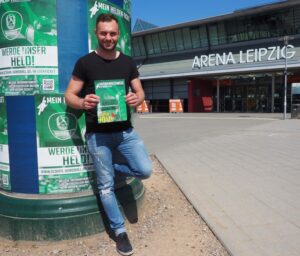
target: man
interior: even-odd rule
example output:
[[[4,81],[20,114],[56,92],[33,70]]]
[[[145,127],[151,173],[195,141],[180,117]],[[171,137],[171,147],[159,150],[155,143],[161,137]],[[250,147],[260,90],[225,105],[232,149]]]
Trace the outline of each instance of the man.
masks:
[[[116,50],[119,34],[118,20],[112,14],[101,14],[97,19],[95,33],[98,40],[99,46],[97,50],[79,59],[76,64],[73,71],[72,76],[65,94],[66,101],[69,106],[76,109],[84,109],[86,114],[86,137],[88,148],[93,160],[97,178],[97,182],[100,196],[105,212],[108,217],[111,229],[115,232],[117,251],[122,255],[130,255],[134,252],[128,238],[124,224],[124,220],[117,203],[114,191],[114,179],[115,171],[127,176],[133,176],[142,179],[148,178],[151,174],[151,163],[143,143],[134,130],[130,121],[130,107],[135,107],[142,103],[144,99],[144,92],[139,79],[139,74],[136,67],[131,58]],[[127,113],[128,119],[123,121],[104,123],[98,123],[97,110],[97,105],[100,101],[99,97],[95,94],[95,84],[102,80],[107,81],[121,80],[125,82]],[[125,160],[125,164],[117,160],[121,156]]]

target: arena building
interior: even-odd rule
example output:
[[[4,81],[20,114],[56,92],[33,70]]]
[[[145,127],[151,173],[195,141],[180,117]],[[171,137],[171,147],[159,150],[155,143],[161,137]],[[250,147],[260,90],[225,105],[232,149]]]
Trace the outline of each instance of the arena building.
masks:
[[[229,14],[163,27],[148,26],[147,30],[133,31],[132,54],[138,66],[146,96],[152,107],[152,112],[169,112],[169,99],[182,99],[184,112],[283,112],[285,108],[289,113],[291,106],[300,98],[300,0],[287,0],[235,11]],[[140,19],[138,27],[142,28]]]

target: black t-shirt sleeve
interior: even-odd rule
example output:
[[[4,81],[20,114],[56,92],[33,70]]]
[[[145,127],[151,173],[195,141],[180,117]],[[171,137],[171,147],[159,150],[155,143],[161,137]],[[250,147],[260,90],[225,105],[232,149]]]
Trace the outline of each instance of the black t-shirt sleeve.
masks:
[[[130,82],[131,81],[134,79],[139,77],[139,72],[135,63],[132,59],[131,62],[131,66],[132,70],[130,78]]]
[[[86,81],[85,68],[83,62],[82,58],[81,60],[80,58],[76,63],[73,70],[72,75],[78,78],[83,81]]]

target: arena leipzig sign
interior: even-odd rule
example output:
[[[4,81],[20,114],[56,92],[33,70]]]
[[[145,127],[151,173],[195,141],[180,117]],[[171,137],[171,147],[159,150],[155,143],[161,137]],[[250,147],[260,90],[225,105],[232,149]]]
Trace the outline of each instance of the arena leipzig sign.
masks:
[[[235,55],[231,52],[219,54],[220,53],[215,53],[207,55],[195,56],[193,61],[192,68],[195,69],[200,69],[204,67],[210,67],[222,65],[251,63],[265,61],[273,61],[278,60],[284,58],[291,59],[295,56],[296,52],[293,45],[287,45],[286,56],[285,55],[285,47],[275,46],[269,47],[267,48],[249,49],[245,51],[239,51],[239,53]]]

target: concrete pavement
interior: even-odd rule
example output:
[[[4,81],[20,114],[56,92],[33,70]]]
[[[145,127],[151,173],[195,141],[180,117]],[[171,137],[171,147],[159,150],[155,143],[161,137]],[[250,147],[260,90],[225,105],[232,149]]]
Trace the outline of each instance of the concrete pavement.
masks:
[[[185,114],[155,114],[137,115],[134,121],[135,127],[145,142],[150,154],[155,154],[196,209],[231,254],[235,256],[300,256],[300,120],[282,120],[282,114],[250,114],[246,113],[226,114],[187,113]]]

